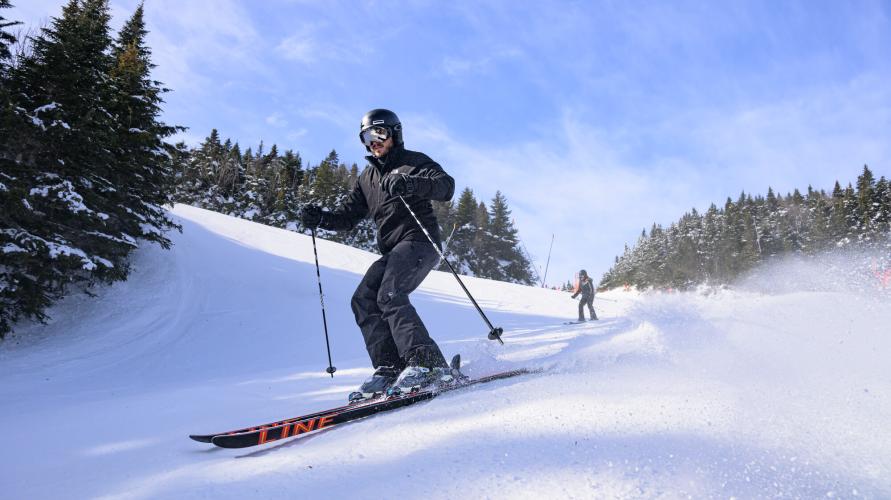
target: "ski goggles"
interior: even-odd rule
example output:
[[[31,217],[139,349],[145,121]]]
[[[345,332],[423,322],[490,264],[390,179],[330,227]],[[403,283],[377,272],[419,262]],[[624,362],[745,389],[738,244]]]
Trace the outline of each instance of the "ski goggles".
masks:
[[[389,128],[380,126],[373,126],[361,131],[360,134],[360,139],[364,145],[370,147],[373,142],[383,142],[392,136],[391,135]]]

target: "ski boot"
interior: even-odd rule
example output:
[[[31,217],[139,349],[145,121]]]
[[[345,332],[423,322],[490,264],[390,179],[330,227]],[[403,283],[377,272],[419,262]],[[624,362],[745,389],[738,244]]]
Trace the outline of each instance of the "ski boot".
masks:
[[[349,403],[353,404],[384,395],[397,379],[400,374],[400,370],[396,367],[384,366],[377,368],[373,375],[364,382],[357,391],[350,393],[349,398]]]
[[[423,390],[435,390],[457,384],[468,378],[460,373],[460,355],[455,355],[449,367],[427,367],[410,364],[399,376],[395,383],[387,389],[386,395],[390,397],[413,393]]]

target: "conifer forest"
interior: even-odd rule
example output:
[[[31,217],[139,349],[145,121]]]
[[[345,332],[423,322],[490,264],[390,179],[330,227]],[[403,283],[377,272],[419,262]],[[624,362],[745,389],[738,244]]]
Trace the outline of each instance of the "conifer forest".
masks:
[[[654,223],[649,232],[643,230],[635,246],[626,249],[600,281],[601,288],[624,286],[686,289],[701,284],[719,285],[726,284],[762,263],[787,255],[811,256],[842,249],[878,249],[887,256],[884,260],[871,263],[868,272],[879,273],[891,268],[891,182],[883,176],[877,180],[867,165],[853,185],[849,184],[844,188],[837,181],[831,193],[809,187],[804,195],[798,190],[780,197],[770,187],[765,196],[741,193],[735,201],[729,197],[720,208],[713,203],[703,215],[693,209],[667,228]]]

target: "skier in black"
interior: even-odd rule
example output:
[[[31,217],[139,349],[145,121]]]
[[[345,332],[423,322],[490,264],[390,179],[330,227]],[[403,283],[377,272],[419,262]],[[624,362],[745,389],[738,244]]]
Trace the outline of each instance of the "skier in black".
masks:
[[[579,271],[579,286],[577,291],[571,296],[574,299],[581,294],[581,299],[578,306],[578,321],[582,322],[585,321],[584,308],[586,304],[592,321],[598,319],[593,308],[593,302],[595,294],[595,289],[592,281],[588,276],[586,270],[583,269]]]
[[[423,153],[406,150],[403,144],[402,126],[396,114],[386,109],[373,109],[362,118],[359,136],[370,155],[366,157],[368,163],[346,200],[332,212],[326,212],[316,205],[306,205],[301,211],[301,220],[306,227],[348,231],[369,214],[377,226],[377,244],[382,256],[370,266],[352,298],[351,306],[357,323],[362,332],[375,372],[357,391],[350,395],[350,400],[360,400],[385,391],[394,385],[404,389],[453,381],[454,377],[440,349],[432,338],[409,300],[409,294],[416,289],[439,260],[439,255],[403,203],[403,198],[441,249],[441,237],[431,200],[449,201],[454,193],[454,180],[438,164]]]

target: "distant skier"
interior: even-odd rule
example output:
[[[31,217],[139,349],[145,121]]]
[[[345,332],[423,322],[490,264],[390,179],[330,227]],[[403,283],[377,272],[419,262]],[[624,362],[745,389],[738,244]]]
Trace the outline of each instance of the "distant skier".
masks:
[[[578,321],[582,322],[585,321],[584,308],[587,305],[588,310],[592,320],[597,320],[597,317],[593,307],[593,302],[595,294],[595,289],[592,281],[588,276],[586,270],[583,269],[579,271],[579,285],[572,297],[574,299],[581,294],[581,299],[578,306]]]
[[[405,150],[402,127],[396,114],[386,109],[374,109],[365,114],[361,122],[359,138],[371,154],[367,157],[368,165],[359,176],[356,185],[342,204],[332,212],[326,212],[316,205],[307,205],[301,210],[300,219],[306,227],[348,231],[369,214],[377,225],[377,243],[382,256],[370,266],[354,294],[351,303],[357,325],[361,330],[375,373],[350,395],[350,400],[359,400],[384,392],[393,385],[407,389],[451,382],[454,378],[442,353],[409,300],[409,294],[416,289],[439,260],[439,256],[399,197],[403,197],[441,249],[441,237],[431,200],[449,201],[454,193],[454,180],[438,164],[423,153]]]

